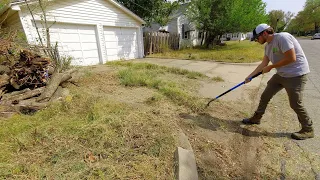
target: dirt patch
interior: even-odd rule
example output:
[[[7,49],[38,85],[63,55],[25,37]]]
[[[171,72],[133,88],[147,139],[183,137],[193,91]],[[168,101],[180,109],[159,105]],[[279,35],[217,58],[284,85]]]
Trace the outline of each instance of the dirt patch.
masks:
[[[298,177],[303,179],[314,178],[319,166],[320,161],[313,161],[315,157],[305,156],[306,152],[302,151],[290,138],[290,134],[300,129],[299,124],[294,113],[289,106],[287,96],[283,91],[276,95],[270,103],[261,125],[246,126],[241,124],[242,118],[249,116],[253,113],[258,103],[263,86],[259,89],[251,89],[242,91],[250,96],[246,101],[241,100],[225,101],[225,97],[221,100],[212,104],[206,112],[201,114],[182,114],[180,124],[184,131],[187,135],[195,152],[200,179],[294,179]]]

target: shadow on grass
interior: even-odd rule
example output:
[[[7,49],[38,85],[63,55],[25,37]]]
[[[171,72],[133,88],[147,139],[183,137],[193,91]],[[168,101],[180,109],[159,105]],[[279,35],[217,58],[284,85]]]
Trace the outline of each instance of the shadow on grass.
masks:
[[[263,130],[255,125],[245,125],[240,121],[221,119],[214,117],[207,113],[202,113],[195,115],[191,115],[186,113],[182,113],[178,115],[184,119],[188,119],[194,121],[196,125],[202,128],[207,129],[214,131],[217,131],[221,126],[221,124],[225,124],[227,128],[226,129],[227,131],[240,134],[244,136],[253,137],[258,137],[263,136],[275,138],[280,138],[285,137],[290,138],[291,133],[275,133],[267,132]],[[249,128],[254,127],[258,131],[251,130],[247,128]],[[263,131],[264,132],[259,132],[259,131]]]

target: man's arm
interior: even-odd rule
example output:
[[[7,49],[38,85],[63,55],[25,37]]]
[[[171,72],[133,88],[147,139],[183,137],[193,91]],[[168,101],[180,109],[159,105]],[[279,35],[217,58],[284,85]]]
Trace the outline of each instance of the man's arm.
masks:
[[[269,58],[265,55],[262,62],[257,66],[257,67],[245,80],[246,83],[250,82],[249,78],[262,71],[264,67],[268,66],[269,62],[270,62]]]
[[[296,56],[294,48],[293,48],[289,50],[284,53],[284,58],[278,62],[272,65],[267,66],[263,68],[263,73],[268,73],[271,69],[275,68],[279,68],[280,67],[285,66],[296,61]]]

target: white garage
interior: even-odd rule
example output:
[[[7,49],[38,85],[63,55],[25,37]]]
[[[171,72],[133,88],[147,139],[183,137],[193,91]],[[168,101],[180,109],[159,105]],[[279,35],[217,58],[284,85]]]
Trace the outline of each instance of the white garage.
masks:
[[[73,57],[72,65],[92,65],[104,63],[108,61],[119,60],[126,60],[130,59],[143,58],[144,54],[143,46],[142,25],[146,23],[140,18],[114,0],[71,0],[59,1],[55,0],[47,8],[47,21],[50,27],[50,38],[52,44],[58,43],[59,51],[61,55]],[[45,36],[44,34],[42,14],[40,9],[36,9],[33,13],[33,18],[28,9],[24,2],[16,2],[12,3],[6,8],[0,12],[0,20],[5,16],[9,16],[10,22],[3,23],[8,27],[14,27],[19,29],[25,33],[28,44],[39,44],[39,38],[36,27],[41,31],[41,37]],[[30,6],[38,7],[38,1],[30,1]]]
[[[86,25],[64,24],[54,24],[50,29],[50,34],[51,42],[58,42],[58,47],[60,54],[69,56],[74,57],[73,64],[80,65],[90,65],[99,64],[99,54],[97,41],[95,27],[91,25]]]
[[[138,32],[136,28],[131,28],[111,27],[104,27],[104,32],[105,44],[106,48],[107,60],[128,59],[134,59],[139,57],[139,55],[137,49],[138,45],[137,40],[137,36]]]

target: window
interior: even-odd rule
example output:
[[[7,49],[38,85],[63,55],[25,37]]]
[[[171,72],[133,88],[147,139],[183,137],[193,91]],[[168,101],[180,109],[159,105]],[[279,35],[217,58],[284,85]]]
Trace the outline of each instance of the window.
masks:
[[[182,39],[185,39],[185,27],[183,23],[181,29]]]
[[[188,31],[184,33],[184,39],[189,39],[190,35],[190,31]]]
[[[203,32],[198,32],[198,39],[201,39],[203,35]]]

